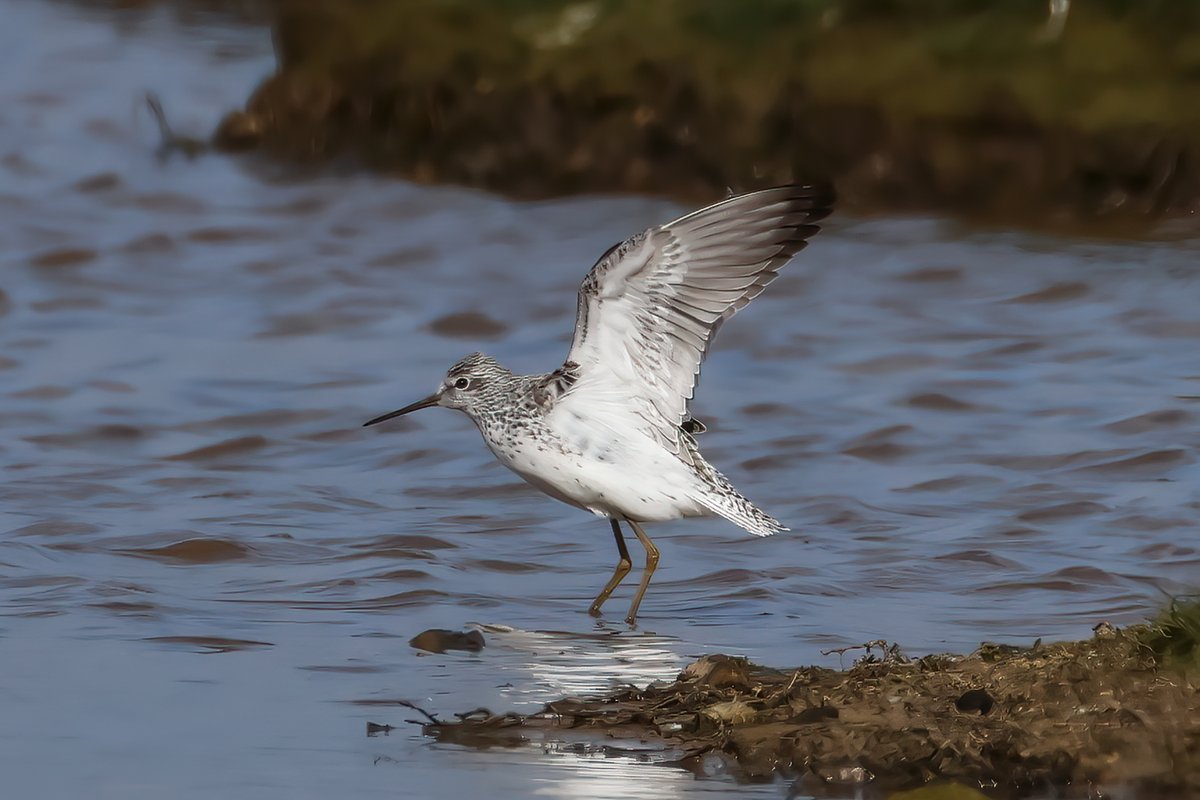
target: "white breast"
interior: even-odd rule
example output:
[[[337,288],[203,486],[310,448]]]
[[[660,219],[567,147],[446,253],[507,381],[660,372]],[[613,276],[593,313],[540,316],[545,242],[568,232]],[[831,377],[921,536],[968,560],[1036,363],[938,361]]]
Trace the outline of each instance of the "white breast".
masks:
[[[660,521],[708,514],[706,510],[690,498],[701,488],[695,474],[675,456],[644,435],[636,432],[615,435],[603,427],[583,421],[573,414],[559,414],[557,409],[547,419],[550,438],[530,437],[513,444],[498,445],[489,440],[489,446],[500,461],[532,485],[556,499],[606,517],[629,518],[638,521]]]

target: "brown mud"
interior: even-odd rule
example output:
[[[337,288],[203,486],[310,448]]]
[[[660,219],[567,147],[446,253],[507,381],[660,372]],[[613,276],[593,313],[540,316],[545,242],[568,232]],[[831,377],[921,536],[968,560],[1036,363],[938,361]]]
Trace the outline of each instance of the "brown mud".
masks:
[[[1124,788],[1139,793],[1167,792],[1200,793],[1200,664],[1197,660],[1198,606],[1177,606],[1155,622],[1119,630],[1103,622],[1089,640],[1019,647],[985,644],[971,655],[932,655],[912,660],[882,641],[866,645],[867,654],[845,671],[818,667],[780,670],[721,655],[706,656],[686,667],[674,682],[627,689],[601,698],[560,700],[529,716],[472,711],[451,722],[431,720],[423,729],[438,740],[476,747],[515,746],[528,742],[577,744],[596,741],[633,742],[676,755],[670,763],[704,773],[715,758],[727,772],[751,781],[779,774],[799,778],[806,791],[823,794],[846,784],[864,783],[886,790],[919,786],[934,780],[951,780],[1011,795],[1052,787],[1072,796]]]
[[[324,161],[347,153],[416,181],[472,185],[526,198],[578,192],[645,192],[690,200],[797,179],[832,179],[846,207],[861,213],[932,210],[986,221],[1039,227],[1150,231],[1164,218],[1193,219],[1200,200],[1200,39],[1194,34],[1200,11],[1166,3],[1134,4],[1112,0],[1073,5],[1068,17],[1049,23],[1045,2],[793,2],[573,2],[546,0],[485,4],[453,0],[348,3],[310,0],[272,5],[278,68],[216,131],[214,142],[229,150],[256,148],[291,161]]]

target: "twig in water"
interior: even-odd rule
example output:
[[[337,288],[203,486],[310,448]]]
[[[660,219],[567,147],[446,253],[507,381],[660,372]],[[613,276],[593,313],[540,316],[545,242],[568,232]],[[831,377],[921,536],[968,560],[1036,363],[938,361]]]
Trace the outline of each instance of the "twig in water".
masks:
[[[179,135],[174,132],[169,123],[160,100],[154,92],[147,91],[145,95],[146,104],[155,120],[160,131],[160,145],[158,149],[159,158],[167,158],[175,151],[180,151],[188,158],[194,158],[208,149],[209,144],[197,138]]]
[[[398,705],[412,709],[423,715],[428,720],[428,724],[441,725],[445,724],[435,716],[422,708],[410,702],[401,700],[394,701]],[[412,724],[427,724],[412,720],[404,720]]]

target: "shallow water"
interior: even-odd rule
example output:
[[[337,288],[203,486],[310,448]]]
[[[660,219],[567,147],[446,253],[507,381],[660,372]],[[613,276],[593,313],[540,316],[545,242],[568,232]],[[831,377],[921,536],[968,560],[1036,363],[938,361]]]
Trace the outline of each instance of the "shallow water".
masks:
[[[454,358],[482,347],[521,371],[552,369],[566,353],[578,279],[610,243],[679,209],[648,199],[578,199],[537,205],[357,174],[299,175],[248,159],[156,157],[157,132],[138,105],[144,89],[159,90],[178,129],[202,134],[271,68],[269,32],[244,21],[154,6],[130,10],[8,0],[0,88],[0,471],[0,772],[17,796],[153,797],[383,794],[593,797],[726,795],[735,790],[719,775],[707,781],[639,757],[562,749],[477,752],[423,741],[389,699],[410,700],[443,715],[480,706],[528,709],[556,696],[669,677],[700,652],[731,651],[773,664],[840,663],[820,650],[886,637],[913,652],[970,649],[982,640],[1084,637],[1097,621],[1136,622],[1200,576],[1195,520],[1200,404],[1197,243],[1118,245],[963,230],[942,221],[833,221],[766,296],[723,330],[695,403],[707,456],[794,532],[759,540],[715,519],[653,527],[664,557],[635,632],[620,623],[634,581],[610,600],[610,619],[596,623],[585,609],[616,561],[607,524],[536,494],[492,461],[466,417],[438,410],[377,429],[359,423],[428,393]],[[421,655],[406,642],[423,628],[487,626],[481,654]],[[783,784],[736,787],[745,796],[785,797]],[[389,737],[366,737],[367,720],[400,726]]]

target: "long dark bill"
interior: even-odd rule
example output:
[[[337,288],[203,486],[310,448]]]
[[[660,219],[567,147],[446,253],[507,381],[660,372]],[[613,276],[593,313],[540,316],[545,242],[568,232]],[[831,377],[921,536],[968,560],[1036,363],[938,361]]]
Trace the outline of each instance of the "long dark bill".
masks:
[[[395,411],[380,416],[363,423],[363,427],[374,425],[409,413],[421,409],[437,405],[440,396],[436,393]]]

